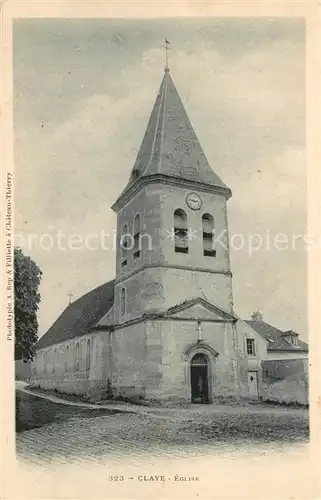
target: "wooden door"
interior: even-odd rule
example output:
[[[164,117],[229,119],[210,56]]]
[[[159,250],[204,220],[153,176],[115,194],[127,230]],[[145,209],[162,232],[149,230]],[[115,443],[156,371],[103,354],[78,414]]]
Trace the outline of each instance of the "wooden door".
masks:
[[[249,391],[249,395],[250,399],[258,399],[258,376],[256,371],[248,371],[248,379]]]
[[[207,358],[202,355],[197,355],[192,359],[190,368],[191,372],[191,397],[192,403],[205,404],[209,403],[208,392],[208,369]]]

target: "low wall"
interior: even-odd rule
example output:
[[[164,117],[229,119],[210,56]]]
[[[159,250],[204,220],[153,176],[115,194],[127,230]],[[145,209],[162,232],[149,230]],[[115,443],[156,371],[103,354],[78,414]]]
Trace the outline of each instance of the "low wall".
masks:
[[[308,359],[299,359],[293,360],[289,359],[287,360],[280,360],[262,361],[262,383],[260,393],[262,400],[282,403],[287,404],[295,404],[308,405],[309,401],[308,363]]]

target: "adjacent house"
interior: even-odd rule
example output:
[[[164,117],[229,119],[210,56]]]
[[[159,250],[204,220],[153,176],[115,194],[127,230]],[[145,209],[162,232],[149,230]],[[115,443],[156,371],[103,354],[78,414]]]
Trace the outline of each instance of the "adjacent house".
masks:
[[[258,311],[252,314],[251,320],[241,321],[239,327],[244,331],[248,361],[248,378],[251,397],[255,399],[256,395],[262,399],[273,400],[281,402],[297,402],[303,404],[308,404],[308,373],[309,369],[308,354],[308,344],[300,339],[298,333],[291,330],[283,331],[263,321],[263,317]]]

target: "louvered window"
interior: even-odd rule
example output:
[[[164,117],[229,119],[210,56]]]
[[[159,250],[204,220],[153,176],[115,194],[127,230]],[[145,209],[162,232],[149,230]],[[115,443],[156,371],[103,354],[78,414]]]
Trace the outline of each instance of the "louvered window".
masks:
[[[140,215],[138,214],[137,213],[134,219],[134,226],[133,224],[134,230],[134,249],[133,258],[136,259],[140,257],[140,253],[141,251],[140,247],[141,243],[141,222]]]
[[[122,227],[120,243],[121,250],[121,266],[124,267],[127,265],[128,239],[127,234],[128,236],[128,228],[127,224],[124,224]]]
[[[174,231],[175,253],[188,253],[189,248],[188,247],[188,237],[187,216],[185,211],[181,209],[177,209],[174,213]]]
[[[202,217],[202,225],[203,247],[203,254],[204,256],[208,256],[215,257],[216,255],[216,250],[214,247],[214,220],[211,214],[204,214]]]

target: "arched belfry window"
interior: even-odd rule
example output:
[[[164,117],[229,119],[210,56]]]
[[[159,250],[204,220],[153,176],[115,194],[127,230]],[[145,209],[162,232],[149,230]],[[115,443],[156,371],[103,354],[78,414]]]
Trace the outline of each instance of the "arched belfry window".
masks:
[[[120,314],[122,318],[125,314],[126,310],[126,292],[125,288],[122,288],[120,294]]]
[[[188,253],[188,234],[187,219],[187,215],[185,211],[181,209],[176,209],[174,213],[174,230],[175,252],[178,253]]]
[[[134,219],[133,229],[134,243],[134,249],[133,258],[136,259],[140,257],[140,253],[141,249],[140,250],[141,238],[141,222],[140,215],[138,214],[137,213]]]
[[[120,242],[121,254],[121,266],[123,267],[127,265],[127,261],[128,243],[128,236],[127,238],[128,232],[128,226],[129,225],[125,224],[122,226]]]
[[[208,256],[215,257],[216,255],[216,250],[214,246],[214,221],[213,216],[207,213],[202,216],[202,225],[203,247],[203,254],[204,256]]]

